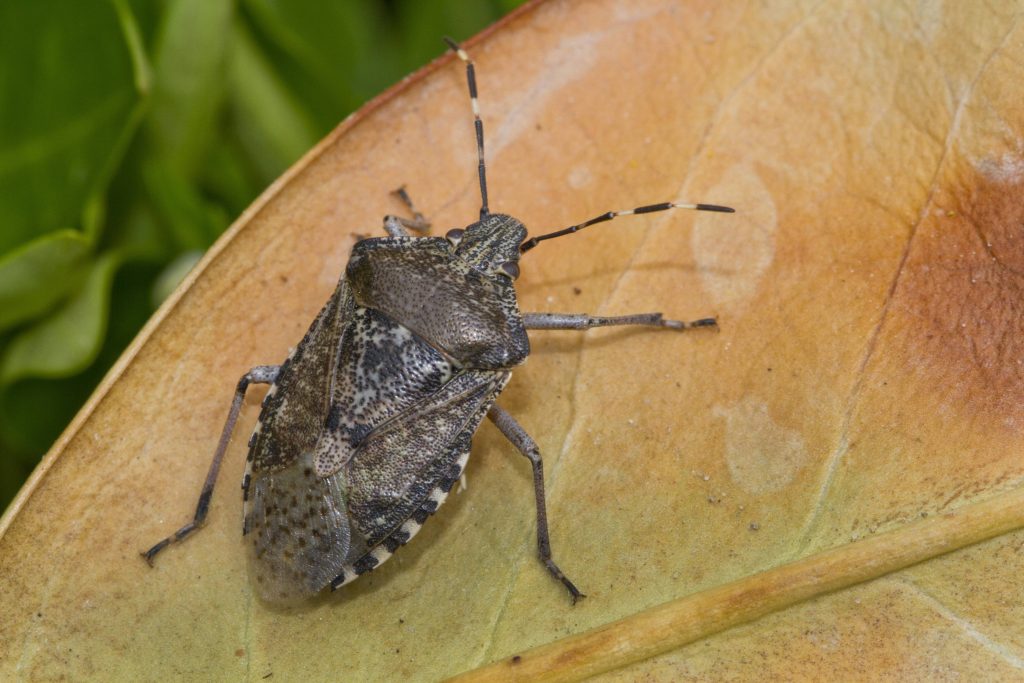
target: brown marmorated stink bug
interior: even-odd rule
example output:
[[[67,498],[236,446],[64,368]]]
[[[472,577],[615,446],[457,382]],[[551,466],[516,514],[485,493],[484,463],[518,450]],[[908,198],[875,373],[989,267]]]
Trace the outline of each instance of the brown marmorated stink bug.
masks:
[[[343,278],[297,347],[281,365],[252,367],[240,380],[192,521],[142,554],[149,563],[168,545],[186,538],[204,523],[220,465],[250,383],[270,384],[251,439],[243,482],[244,522],[253,580],[258,594],[269,602],[290,602],[313,596],[329,585],[333,591],[378,566],[415,535],[460,478],[469,457],[471,438],[486,415],[532,464],[539,555],[547,570],[565,586],[574,602],[584,596],[553,562],[546,520],[542,460],[537,445],[511,415],[494,403],[516,366],[525,362],[530,349],[526,330],[583,330],[600,326],[639,325],[679,330],[715,326],[713,317],[689,322],[663,319],[661,312],[602,318],[581,314],[520,313],[513,283],[519,274],[519,257],[540,243],[623,215],[647,213],[679,208],[732,213],[731,208],[707,204],[660,203],[622,211],[611,211],[571,227],[527,239],[524,224],[509,215],[491,213],[488,208],[483,139],[473,61],[458,44],[445,40],[466,66],[475,130],[482,204],[479,221],[440,237],[413,237],[407,229],[423,232],[430,226],[401,189],[399,193],[415,218],[384,217],[385,237],[361,239],[354,246]]]

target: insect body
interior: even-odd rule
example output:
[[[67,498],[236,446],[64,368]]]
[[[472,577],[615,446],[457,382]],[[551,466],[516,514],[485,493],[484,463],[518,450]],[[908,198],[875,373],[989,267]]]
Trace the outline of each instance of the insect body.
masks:
[[[677,329],[716,325],[710,317],[689,323],[664,319],[657,313],[600,318],[584,314],[520,313],[514,287],[520,255],[542,242],[621,215],[679,208],[732,211],[716,205],[665,203],[605,214],[575,226],[526,240],[527,229],[512,216],[491,213],[487,205],[482,124],[478,112],[474,65],[462,48],[448,42],[465,64],[475,119],[482,204],[479,221],[440,237],[412,236],[408,229],[424,230],[428,225],[402,190],[398,191],[416,218],[385,217],[387,237],[363,239],[354,246],[344,277],[297,347],[282,365],[253,367],[240,381],[192,522],[142,554],[150,562],[166,545],[185,538],[204,523],[219,467],[249,384],[271,384],[251,439],[243,483],[244,529],[256,591],[270,602],[289,602],[312,596],[326,587],[338,588],[380,564],[415,535],[461,476],[469,456],[471,438],[485,416],[532,462],[540,559],[576,600],[583,595],[553,562],[547,528],[542,463],[537,445],[509,414],[494,403],[516,366],[524,362],[530,350],[526,329],[582,329],[612,325],[644,325]]]

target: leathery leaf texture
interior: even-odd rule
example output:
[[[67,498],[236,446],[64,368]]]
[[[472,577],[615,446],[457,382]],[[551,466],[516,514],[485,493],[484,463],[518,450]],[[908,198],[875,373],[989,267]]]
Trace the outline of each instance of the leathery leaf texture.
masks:
[[[523,310],[616,313],[661,310],[680,319],[718,315],[721,330],[535,332],[532,355],[499,400],[538,441],[545,456],[554,557],[589,597],[575,607],[534,558],[535,521],[528,463],[486,422],[475,439],[467,483],[396,557],[341,592],[289,610],[272,610],[254,598],[244,565],[238,484],[263,388],[247,398],[206,529],[147,568],[137,553],[188,519],[238,377],[254,364],[280,362],[330,294],[357,233],[376,233],[383,214],[402,210],[389,191],[403,183],[439,232],[471,222],[479,210],[470,114],[462,68],[447,56],[385,94],[343,124],[271,187],[240,219],[156,316],[38,470],[0,525],[1,678],[15,680],[434,680],[466,672],[469,679],[737,680],[794,679],[1002,680],[1024,677],[1024,611],[1018,591],[1024,566],[1024,435],[1022,293],[1024,282],[1024,120],[1017,87],[1024,79],[1024,27],[1012,4],[778,3],[773,8],[700,2],[552,0],[529,6],[467,45],[477,62],[493,210],[513,213],[535,232],[563,227],[605,211],[678,198],[733,205],[736,215],[673,212],[627,218],[542,245],[524,257],[518,286]]]

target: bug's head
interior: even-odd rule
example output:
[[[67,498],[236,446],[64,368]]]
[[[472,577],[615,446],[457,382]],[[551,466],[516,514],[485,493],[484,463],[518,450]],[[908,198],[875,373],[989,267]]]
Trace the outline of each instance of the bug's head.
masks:
[[[521,222],[513,217],[502,214],[490,214],[465,228],[456,228],[448,231],[446,238],[453,246],[455,254],[471,265],[475,269],[484,273],[503,276],[515,280],[519,274],[520,245],[526,237],[526,229]]]

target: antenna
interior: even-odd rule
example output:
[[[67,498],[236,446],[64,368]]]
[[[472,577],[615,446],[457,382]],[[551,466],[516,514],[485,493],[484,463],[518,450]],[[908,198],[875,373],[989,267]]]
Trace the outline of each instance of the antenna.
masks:
[[[616,211],[610,211],[578,224],[553,232],[534,237],[524,242],[520,247],[520,252],[523,253],[535,247],[539,242],[574,233],[595,224],[608,221],[620,216],[657,212],[672,209],[684,209],[732,213],[736,210],[730,207],[700,203],[684,203],[666,202],[658,204],[643,206],[628,210]]]
[[[482,203],[480,211],[481,221],[489,215],[485,166],[484,149],[483,126],[480,114],[474,64],[469,56],[461,46],[449,37],[443,37],[446,43],[466,65],[468,87],[474,116],[474,122],[478,155],[478,171]]]

